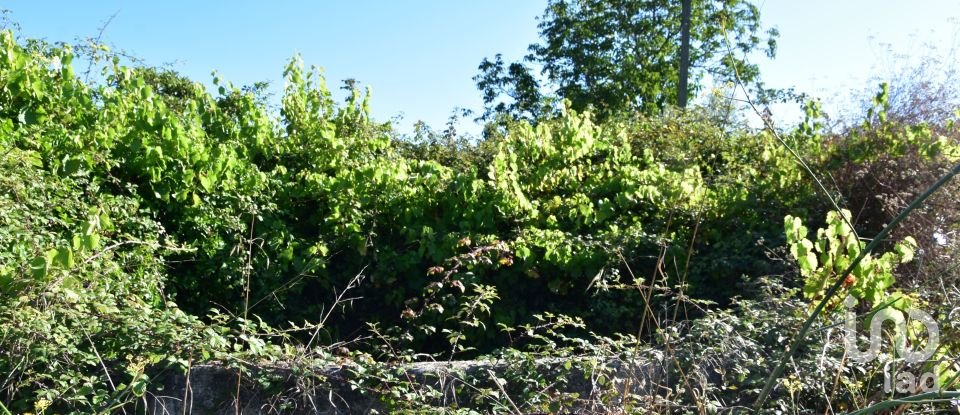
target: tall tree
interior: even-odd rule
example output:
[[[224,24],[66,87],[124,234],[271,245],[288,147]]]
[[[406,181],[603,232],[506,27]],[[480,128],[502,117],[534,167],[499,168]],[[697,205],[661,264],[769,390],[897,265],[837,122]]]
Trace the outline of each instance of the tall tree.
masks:
[[[487,118],[499,113],[506,113],[519,118],[535,118],[545,111],[544,97],[552,95],[570,100],[574,109],[592,107],[601,118],[627,109],[649,114],[659,112],[668,104],[677,102],[680,79],[681,17],[681,0],[549,0],[539,25],[541,42],[529,46],[529,53],[522,61],[506,65],[499,55],[492,61],[485,58],[479,66],[480,74],[474,78],[483,95]],[[731,81],[738,77],[747,84],[759,86],[759,71],[756,65],[748,63],[744,57],[755,51],[762,51],[771,58],[775,55],[777,30],[761,28],[759,9],[747,0],[692,0],[690,13],[689,90],[691,95],[701,88],[706,75],[719,82]],[[540,69],[540,77],[535,74],[535,67]]]

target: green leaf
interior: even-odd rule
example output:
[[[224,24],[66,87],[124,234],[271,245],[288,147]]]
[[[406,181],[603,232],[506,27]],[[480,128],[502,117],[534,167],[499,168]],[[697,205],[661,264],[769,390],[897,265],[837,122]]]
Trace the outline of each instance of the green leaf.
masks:
[[[516,247],[515,248],[515,255],[519,258],[525,260],[531,257],[531,252],[530,248],[525,245],[521,245]]]
[[[201,172],[197,177],[203,189],[207,192],[212,192],[214,187],[214,183],[213,179],[209,177],[209,175],[205,172]]]
[[[95,233],[82,237],[82,247],[89,251],[94,251],[100,249],[100,236]]]
[[[73,268],[74,264],[74,258],[72,250],[68,248],[60,248],[56,250],[56,255],[54,261],[57,265],[65,269],[69,269]]]
[[[900,257],[900,263],[907,263],[913,260],[915,250],[917,246],[916,240],[910,236],[906,236],[904,240],[899,243],[895,246],[895,250]]]
[[[31,272],[34,279],[43,279],[47,276],[50,267],[50,263],[46,256],[38,256],[33,259],[30,263]]]

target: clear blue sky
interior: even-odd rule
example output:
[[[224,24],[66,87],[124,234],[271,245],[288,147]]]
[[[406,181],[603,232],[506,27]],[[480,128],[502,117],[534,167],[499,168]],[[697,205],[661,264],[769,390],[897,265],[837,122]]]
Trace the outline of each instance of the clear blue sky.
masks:
[[[64,42],[95,35],[99,27],[115,12],[116,16],[107,28],[102,39],[113,46],[133,53],[151,64],[167,64],[194,79],[208,83],[213,69],[236,85],[272,80],[276,92],[282,87],[282,68],[289,58],[299,52],[307,63],[323,67],[330,87],[337,88],[343,78],[354,78],[373,88],[373,116],[384,121],[402,114],[399,130],[409,132],[411,123],[421,119],[440,129],[455,106],[480,110],[481,100],[472,80],[481,59],[501,52],[508,61],[524,56],[527,45],[537,40],[536,18],[542,13],[545,0],[412,1],[168,1],[156,2],[109,0],[93,2],[25,0],[0,0],[0,8],[11,9],[13,20],[21,24],[25,36]],[[764,23],[781,31],[779,54],[774,61],[759,60],[768,86],[797,88],[840,104],[850,90],[866,88],[870,76],[884,73],[891,57],[880,45],[888,42],[895,51],[916,55],[923,53],[920,47],[925,41],[941,45],[944,54],[955,41],[960,0],[759,0]],[[475,132],[480,128],[464,124],[460,130]],[[788,108],[781,110],[787,117],[797,114]]]
[[[876,91],[875,77],[888,80],[890,74],[925,56],[937,56],[943,59],[943,63],[956,66],[960,63],[960,50],[951,50],[960,47],[960,0],[758,0],[765,24],[777,26],[780,31],[779,52],[775,60],[762,62],[761,68],[764,79],[770,86],[783,87],[795,86],[800,91],[809,93],[824,100],[825,109],[835,114],[851,107],[851,93],[866,90]],[[780,107],[773,110],[782,119],[797,119],[801,113],[796,105],[789,108]]]

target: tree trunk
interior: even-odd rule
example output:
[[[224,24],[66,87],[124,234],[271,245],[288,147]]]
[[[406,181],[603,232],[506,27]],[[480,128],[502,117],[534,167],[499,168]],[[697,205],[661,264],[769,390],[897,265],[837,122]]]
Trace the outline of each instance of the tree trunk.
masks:
[[[691,0],[682,0],[681,29],[681,41],[680,60],[679,83],[677,105],[682,108],[685,108],[687,102],[688,92],[689,52],[690,42]]]

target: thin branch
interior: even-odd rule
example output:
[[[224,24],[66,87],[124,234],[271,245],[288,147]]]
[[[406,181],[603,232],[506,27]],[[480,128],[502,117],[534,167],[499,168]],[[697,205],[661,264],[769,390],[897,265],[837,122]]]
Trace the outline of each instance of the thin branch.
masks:
[[[119,9],[111,15],[104,23],[99,29],[96,37],[93,42],[94,45],[100,45],[102,36],[107,28],[118,14],[119,14],[120,10]],[[88,62],[88,66],[84,74],[84,83],[87,83],[89,80],[89,76],[95,59],[91,56]]]

